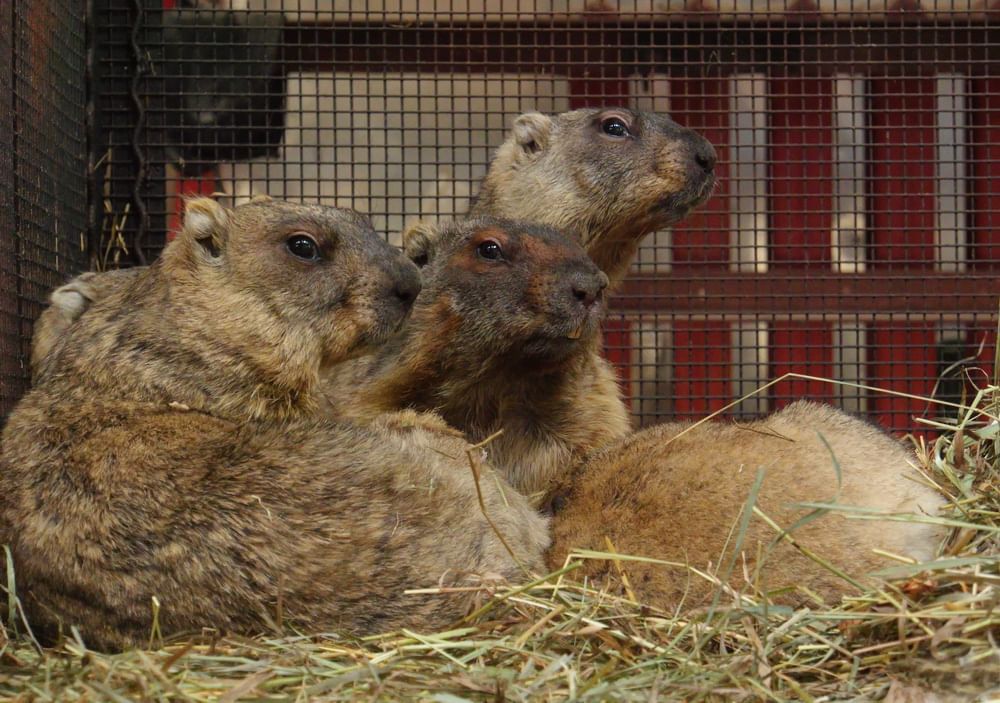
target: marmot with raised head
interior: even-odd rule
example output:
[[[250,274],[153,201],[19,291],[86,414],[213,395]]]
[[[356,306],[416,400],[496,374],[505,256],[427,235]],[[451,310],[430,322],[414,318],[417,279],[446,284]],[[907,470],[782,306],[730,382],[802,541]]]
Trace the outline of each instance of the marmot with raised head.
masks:
[[[677,222],[709,197],[715,185],[716,151],[704,137],[660,114],[640,112],[622,108],[586,108],[552,116],[528,112],[516,118],[509,136],[496,152],[469,216],[493,216],[543,224],[580,235],[588,255],[609,278],[612,289],[624,278],[644,236]]]

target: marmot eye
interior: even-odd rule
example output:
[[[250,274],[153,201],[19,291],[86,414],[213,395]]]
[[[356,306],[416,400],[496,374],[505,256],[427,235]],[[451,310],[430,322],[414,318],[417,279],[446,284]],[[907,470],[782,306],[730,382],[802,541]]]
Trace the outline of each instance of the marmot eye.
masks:
[[[501,245],[495,240],[489,239],[480,243],[477,248],[477,252],[480,257],[487,260],[494,261],[501,260],[503,257],[503,251]]]
[[[294,256],[300,259],[308,261],[315,261],[319,259],[319,248],[315,241],[307,235],[299,233],[291,236],[286,240],[286,246],[289,252]]]
[[[625,121],[618,117],[608,117],[601,121],[601,128],[604,133],[610,136],[618,138],[622,138],[630,136],[629,128]]]

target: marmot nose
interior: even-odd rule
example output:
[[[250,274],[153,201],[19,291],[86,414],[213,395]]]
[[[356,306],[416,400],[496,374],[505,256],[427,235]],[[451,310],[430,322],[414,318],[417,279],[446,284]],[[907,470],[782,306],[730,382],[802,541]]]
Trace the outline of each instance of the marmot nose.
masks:
[[[707,175],[713,172],[717,162],[717,154],[713,146],[707,140],[701,140],[699,144],[695,147],[694,159],[698,166],[702,168]]]
[[[600,298],[608,284],[608,277],[602,272],[598,271],[597,273],[589,272],[579,272],[571,276],[570,284],[573,297],[582,304],[589,307]]]
[[[394,273],[392,294],[398,299],[407,307],[411,307],[421,290],[422,286],[419,270],[411,262],[407,261],[400,265]]]

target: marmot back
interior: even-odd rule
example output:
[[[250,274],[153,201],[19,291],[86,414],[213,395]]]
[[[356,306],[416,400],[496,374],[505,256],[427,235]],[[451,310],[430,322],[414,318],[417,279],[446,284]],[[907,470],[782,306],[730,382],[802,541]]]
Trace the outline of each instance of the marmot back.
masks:
[[[250,634],[267,630],[280,614],[297,628],[364,633],[406,627],[439,629],[467,611],[471,596],[406,596],[405,589],[468,582],[484,575],[514,578],[539,565],[548,539],[544,521],[486,466],[480,486],[489,514],[515,552],[509,553],[480,510],[462,439],[435,417],[406,412],[382,417],[364,427],[321,419],[315,413],[318,372],[381,344],[404,320],[420,287],[416,268],[377,236],[365,219],[350,211],[267,202],[225,210],[210,200],[190,202],[184,230],[153,266],[130,274],[68,327],[51,352],[52,364],[14,410],[4,428],[0,478],[0,543],[10,544],[20,593],[35,631],[48,640],[76,625],[90,646],[113,648],[149,643],[154,616],[165,636],[211,628]]]
[[[553,510],[553,546],[547,558],[551,568],[562,566],[567,555],[575,549],[606,551],[609,539],[618,553],[661,559],[669,564],[621,562],[635,593],[642,601],[667,609],[708,605],[717,586],[694,570],[722,579],[725,567],[736,563],[726,586],[753,597],[760,592],[779,592],[776,601],[796,604],[811,603],[813,593],[829,601],[856,590],[851,583],[805,556],[758,515],[752,516],[738,555],[734,554],[735,530],[760,469],[765,471],[756,506],[800,544],[862,584],[871,585],[870,572],[899,563],[873,552],[874,548],[917,561],[931,560],[948,530],[918,519],[935,515],[945,501],[916,471],[914,453],[879,429],[830,406],[800,401],[762,420],[746,424],[708,422],[693,428],[688,423],[670,423],[644,430],[609,446],[576,469],[548,498]],[[915,515],[916,522],[850,518],[835,509],[814,520],[796,524],[811,511],[798,503],[831,503],[889,514]],[[579,574],[601,582],[617,581],[617,568],[605,561],[585,560]],[[729,594],[721,602],[733,603]],[[758,559],[771,550],[762,564]]]

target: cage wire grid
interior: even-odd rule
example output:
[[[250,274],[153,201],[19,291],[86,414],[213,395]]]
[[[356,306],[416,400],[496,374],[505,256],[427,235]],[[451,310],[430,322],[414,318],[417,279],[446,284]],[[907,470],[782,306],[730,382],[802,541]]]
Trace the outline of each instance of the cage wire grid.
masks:
[[[85,116],[86,86],[85,66],[86,44],[85,16],[82,4],[68,0],[10,0],[0,5],[0,97],[0,317],[0,417],[4,417],[28,386],[30,376],[28,362],[32,324],[45,303],[49,290],[86,266],[86,143]]]
[[[179,223],[182,195],[221,192],[233,204],[258,194],[361,209],[391,242],[411,219],[448,219],[464,213],[515,115],[525,111],[558,112],[585,106],[620,106],[665,112],[708,137],[720,152],[719,185],[712,199],[683,224],[647,237],[629,279],[612,298],[605,333],[605,353],[615,363],[637,424],[704,416],[788,371],[955,401],[992,375],[1000,263],[1000,4],[993,0],[633,0],[487,0],[355,3],[314,0],[90,0],[88,21],[95,55],[91,81],[89,236],[91,264],[113,266],[152,261]],[[741,417],[772,411],[800,396],[829,401],[900,431],[914,429],[913,417],[934,412],[925,402],[796,378],[740,403],[730,415]]]

